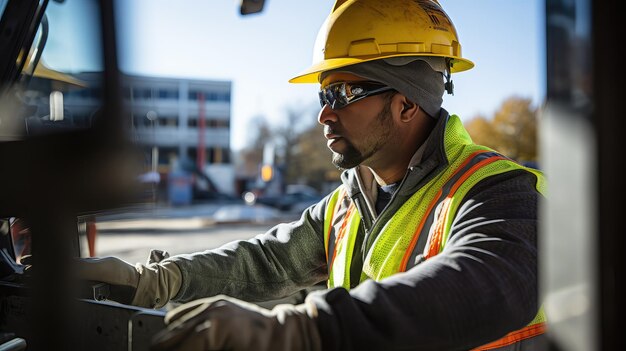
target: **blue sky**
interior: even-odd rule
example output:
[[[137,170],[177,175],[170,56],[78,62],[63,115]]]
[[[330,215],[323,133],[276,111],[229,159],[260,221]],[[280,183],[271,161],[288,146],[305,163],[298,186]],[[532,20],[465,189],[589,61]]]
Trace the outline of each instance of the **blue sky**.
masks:
[[[315,123],[317,86],[309,84],[289,84],[287,80],[311,64],[312,50],[317,32],[333,4],[333,0],[266,0],[266,8],[262,13],[246,16],[239,16],[237,0],[121,0],[116,2],[119,17],[120,67],[128,73],[153,76],[224,80],[232,81],[232,124],[231,146],[237,150],[246,144],[246,138],[254,134],[249,131],[250,121],[257,116],[265,116],[274,126],[284,122],[287,108],[310,112],[310,123]],[[444,108],[466,120],[479,114],[490,116],[504,99],[513,95],[531,98],[536,105],[542,102],[544,91],[544,76],[543,4],[538,0],[439,0],[456,27],[463,50],[463,56],[477,64],[474,69],[453,76],[455,87],[455,96],[444,95]]]

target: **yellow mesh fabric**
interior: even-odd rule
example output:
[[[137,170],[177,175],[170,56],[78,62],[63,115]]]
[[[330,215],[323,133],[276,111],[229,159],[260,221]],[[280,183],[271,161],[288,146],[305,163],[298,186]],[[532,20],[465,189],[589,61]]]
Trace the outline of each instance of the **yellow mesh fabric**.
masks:
[[[468,145],[473,143],[470,136],[463,127],[461,119],[456,115],[450,115],[449,118],[448,123],[446,127],[446,134],[444,137],[444,143],[446,147],[446,150],[449,160],[451,155],[449,152],[456,146],[461,145]],[[485,146],[481,148],[486,149]]]
[[[427,191],[421,191],[413,195],[396,213],[386,224],[375,240],[364,261],[363,270],[365,276],[361,278],[379,280],[399,271],[401,261],[412,239],[414,233],[419,224],[424,217],[431,199],[435,195],[439,185],[446,180],[440,177],[432,180],[426,185]]]
[[[335,249],[335,256],[329,275],[328,287],[334,287],[341,286],[349,290],[350,288],[350,268],[352,260],[352,256],[354,251],[354,246],[360,221],[360,217],[356,210],[351,212],[351,214],[344,219],[348,221],[345,230],[345,234],[337,241]]]
[[[329,199],[326,209],[324,220],[324,242],[326,253],[327,262],[329,255],[328,251],[329,245],[329,229],[331,229],[331,225],[334,218],[334,215],[336,211],[337,202],[339,198],[341,192],[342,186],[339,186],[332,194]]]
[[[527,168],[526,169],[526,170],[536,175],[537,179],[536,189],[537,187],[537,189],[542,195],[547,196],[547,182],[542,172],[535,169]]]
[[[383,229],[376,239],[364,262],[363,270],[365,274],[362,280],[369,278],[377,281],[400,271],[400,266],[405,253],[409,247],[420,222],[426,217],[429,206],[442,187],[465,160],[468,156],[477,151],[490,150],[473,144],[469,136],[462,127],[462,123],[458,117],[454,115],[449,118],[447,132],[444,141],[446,143],[450,165],[447,169],[429,182],[408,200],[401,207]]]
[[[543,306],[541,306],[536,316],[535,317],[528,325],[532,325],[540,323],[543,323],[547,321],[544,310]]]

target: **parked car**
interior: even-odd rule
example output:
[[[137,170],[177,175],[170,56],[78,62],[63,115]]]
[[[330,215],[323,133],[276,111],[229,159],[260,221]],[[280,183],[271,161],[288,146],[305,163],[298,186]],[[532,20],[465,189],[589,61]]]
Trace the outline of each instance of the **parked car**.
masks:
[[[256,203],[262,204],[276,208],[282,211],[286,211],[295,212],[302,211],[308,207],[320,201],[324,197],[310,187],[300,186],[288,186],[285,194],[273,196],[260,195],[256,199]]]

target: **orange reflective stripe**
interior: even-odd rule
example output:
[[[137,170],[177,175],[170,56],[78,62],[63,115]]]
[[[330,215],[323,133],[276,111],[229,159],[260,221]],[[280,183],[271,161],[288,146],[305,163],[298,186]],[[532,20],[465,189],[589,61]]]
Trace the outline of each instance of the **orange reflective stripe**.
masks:
[[[481,346],[477,348],[472,349],[471,351],[479,351],[496,349],[502,347],[510,345],[523,340],[543,334],[546,330],[546,322],[542,322],[536,324],[530,325],[516,331],[512,332],[508,334],[502,338],[490,343]]]
[[[402,272],[406,271],[409,259],[414,249],[424,225],[426,221],[422,220],[419,224],[414,233],[411,241],[404,255],[399,268],[399,271]],[[446,182],[450,180],[476,157],[480,154],[491,152],[490,150],[479,150],[469,155],[457,168],[450,176],[446,181]],[[442,189],[439,190],[436,196],[435,196],[424,214],[424,219],[428,217],[437,203],[440,198],[442,194]],[[429,240],[430,243],[430,237]]]
[[[439,253],[444,232],[446,220],[446,215],[452,202],[449,196],[441,203],[442,206],[436,220],[436,224],[434,229],[428,239],[424,253],[424,259],[427,259],[436,255]]]
[[[335,239],[332,255],[332,259],[330,260],[328,264],[329,270],[330,270],[334,261],[337,251],[337,243],[339,243],[345,234],[347,225],[351,216],[352,213],[355,207],[353,203],[351,203],[348,209],[342,222],[342,224],[337,235]]]
[[[427,259],[438,254],[440,251],[447,220],[446,216],[452,202],[452,198],[460,186],[474,173],[479,169],[498,160],[506,159],[502,156],[493,156],[479,162],[474,165],[469,169],[455,182],[446,198],[442,202],[442,207],[435,223],[435,227],[428,239],[424,255],[424,258]]]
[[[333,208],[330,217],[328,221],[327,235],[326,240],[327,245],[325,245],[326,261],[330,263],[328,260],[329,256],[329,252],[328,252],[331,240],[332,233],[333,223],[334,218],[338,211],[341,206],[341,203],[347,192],[343,188],[339,190],[337,201],[333,204]]]
[[[498,160],[505,159],[505,157],[503,156],[493,156],[479,162],[471,167],[461,178],[457,180],[457,181],[452,188],[450,192],[452,194],[454,194],[459,187],[463,184],[463,182],[477,170],[482,167],[487,165]]]
[[[421,220],[405,253],[401,262],[399,269],[400,273],[406,271],[408,261],[420,235],[424,226],[426,222],[425,220]],[[430,213],[440,197],[442,192],[440,188],[438,193],[433,200],[426,211],[424,218],[428,217]]]
[[[332,217],[330,218],[327,230],[327,243],[330,243],[332,234],[333,220],[336,212],[335,209],[332,213]],[[328,246],[330,245],[326,245],[325,249],[326,253],[326,259],[328,263],[329,252],[328,254]]]

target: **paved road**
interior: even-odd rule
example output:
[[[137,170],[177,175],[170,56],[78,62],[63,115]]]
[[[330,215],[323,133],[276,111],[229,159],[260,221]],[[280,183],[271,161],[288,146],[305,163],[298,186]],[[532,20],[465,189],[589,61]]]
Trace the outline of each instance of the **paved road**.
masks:
[[[201,224],[195,219],[182,220],[162,222],[162,229],[140,229],[132,228],[128,229],[118,228],[114,230],[110,229],[99,229],[96,241],[96,256],[116,256],[131,263],[145,262],[151,249],[159,249],[168,251],[171,255],[194,252],[214,248],[231,241],[241,239],[247,239],[264,232],[275,223],[247,224],[221,224],[198,228],[193,227]],[[157,223],[159,221],[147,221],[146,226]],[[179,225],[178,229],[166,227]]]
[[[146,205],[120,209],[99,214],[96,218],[97,233],[96,244],[96,256],[114,255],[132,263],[145,261],[151,249],[167,250],[171,255],[194,252],[214,248],[233,240],[250,238],[257,234],[262,233],[277,223],[294,220],[299,217],[299,213],[286,213],[267,206],[259,205],[250,206],[239,202],[214,202],[177,207]],[[83,255],[86,256],[87,250],[86,239],[83,238]]]

